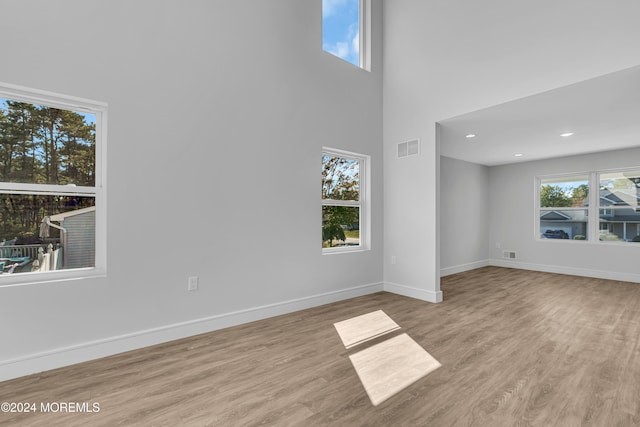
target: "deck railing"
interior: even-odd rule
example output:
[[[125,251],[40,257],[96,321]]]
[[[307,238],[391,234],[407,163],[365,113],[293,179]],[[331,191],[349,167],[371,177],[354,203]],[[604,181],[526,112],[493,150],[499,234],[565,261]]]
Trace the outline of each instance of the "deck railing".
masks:
[[[18,245],[0,246],[0,258],[28,257],[32,260],[38,259],[38,251],[41,247],[46,253],[48,245],[46,242],[41,244],[25,245]],[[54,249],[55,247],[58,245],[54,245]]]

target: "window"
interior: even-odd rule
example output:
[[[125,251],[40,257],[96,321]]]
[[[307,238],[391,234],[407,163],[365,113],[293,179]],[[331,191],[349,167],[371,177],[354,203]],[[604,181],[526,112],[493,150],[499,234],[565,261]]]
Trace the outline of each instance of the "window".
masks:
[[[105,274],[104,190],[104,157],[106,104],[8,85],[0,84],[0,285],[100,274]]]
[[[544,239],[563,239],[584,240],[588,239],[588,211],[589,177],[581,175],[577,176],[555,177],[540,179],[539,192],[539,223],[540,237]]]
[[[369,30],[370,26],[370,0],[322,0],[322,42],[323,50],[366,70],[370,70],[370,62],[369,58],[370,46]]]
[[[536,234],[542,239],[566,239],[597,242],[640,242],[640,169],[599,172],[594,171],[586,174],[548,177],[537,177],[538,227]]]
[[[324,253],[341,252],[368,249],[369,245],[368,236],[370,211],[368,202],[369,196],[367,183],[369,158],[368,156],[332,149],[325,148],[322,154],[322,247]]]
[[[601,212],[600,219],[600,240],[609,241],[640,242],[640,170],[615,171],[614,172],[600,173],[598,178],[599,194],[599,207]]]

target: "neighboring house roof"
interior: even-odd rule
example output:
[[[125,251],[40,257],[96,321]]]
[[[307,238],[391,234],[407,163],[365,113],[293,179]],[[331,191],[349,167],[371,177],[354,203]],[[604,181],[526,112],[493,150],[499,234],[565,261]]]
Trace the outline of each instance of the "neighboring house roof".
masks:
[[[553,210],[551,211],[547,211],[540,215],[540,219],[543,221],[552,222],[587,222],[587,216],[584,210],[560,211]],[[640,223],[640,214],[616,214],[612,216],[600,216],[600,222],[619,223],[625,222],[630,223]],[[618,209],[618,211],[634,211],[630,209]]]
[[[629,223],[640,223],[640,215],[615,215],[617,216],[609,217],[602,217],[600,218],[601,222],[618,223],[626,222]]]
[[[84,208],[70,211],[50,216],[50,220],[52,221],[56,221],[58,222],[63,221],[67,218],[95,211],[95,206],[91,206],[91,207]]]
[[[563,211],[551,210],[553,211],[548,211],[540,215],[540,219],[544,221],[554,222],[558,221],[565,222],[587,222],[587,216],[585,210],[567,210]]]
[[[627,191],[623,190],[603,190],[600,192],[601,206],[640,206],[640,195],[637,191],[635,195],[631,190]]]
[[[566,220],[571,219],[571,217],[561,212],[555,211],[548,211],[550,212],[546,212],[540,216],[542,218],[540,219],[549,220]]]

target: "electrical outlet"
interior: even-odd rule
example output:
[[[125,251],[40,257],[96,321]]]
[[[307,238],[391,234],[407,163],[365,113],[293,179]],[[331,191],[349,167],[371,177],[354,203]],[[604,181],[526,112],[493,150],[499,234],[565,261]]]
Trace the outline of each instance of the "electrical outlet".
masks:
[[[395,265],[396,263],[396,256],[391,256],[391,259],[390,260],[392,265]]]
[[[197,276],[193,276],[188,278],[188,291],[194,291],[198,290],[199,281]]]

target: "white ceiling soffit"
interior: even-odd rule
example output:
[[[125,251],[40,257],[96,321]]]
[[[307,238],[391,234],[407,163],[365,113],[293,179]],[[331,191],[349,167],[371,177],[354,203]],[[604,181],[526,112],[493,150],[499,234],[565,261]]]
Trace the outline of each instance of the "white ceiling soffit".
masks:
[[[441,121],[440,138],[442,155],[489,166],[627,148],[640,146],[640,66],[638,66],[574,84]],[[574,134],[565,138],[561,134],[570,132]],[[471,134],[475,137],[465,137]]]

